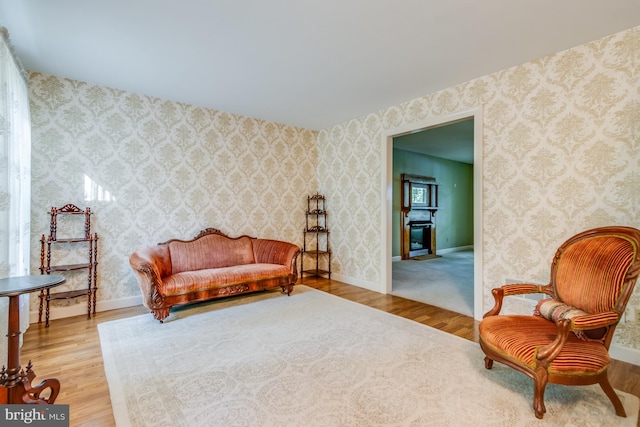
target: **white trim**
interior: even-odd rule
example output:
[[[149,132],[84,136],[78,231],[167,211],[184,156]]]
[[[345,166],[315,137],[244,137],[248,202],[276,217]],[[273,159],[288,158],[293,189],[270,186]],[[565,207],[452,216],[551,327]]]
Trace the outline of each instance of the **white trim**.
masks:
[[[382,174],[381,191],[382,204],[380,238],[382,243],[381,258],[381,283],[377,284],[372,290],[387,294],[392,290],[392,198],[393,190],[393,138],[399,136],[423,130],[432,127],[474,117],[474,163],[473,167],[474,187],[474,319],[481,320],[483,313],[483,263],[482,238],[483,234],[482,225],[482,201],[483,139],[483,122],[482,107],[480,106],[471,109],[463,110],[448,115],[429,118],[420,122],[407,124],[397,128],[382,130],[381,134],[380,155],[386,172]]]
[[[443,249],[438,249],[437,254],[445,254],[469,249],[473,250],[475,246],[471,245],[467,245],[467,246],[456,247]],[[402,257],[400,255],[398,256],[393,256],[392,258],[392,262],[402,261]]]
[[[96,305],[96,312],[100,312],[135,306],[142,305],[142,298],[139,294],[138,296],[127,297],[105,301],[98,301]],[[52,307],[50,313],[49,319],[52,320],[76,316],[87,316],[87,303],[65,307]],[[37,323],[39,314],[38,311],[30,311],[30,323],[32,324]],[[43,323],[44,321],[44,312],[43,314]]]
[[[362,280],[356,278],[335,273],[332,273],[331,280],[335,280],[346,284],[360,287],[366,289],[378,292],[378,287],[376,283]],[[304,284],[305,283],[299,283]]]
[[[471,250],[475,249],[473,245],[466,245],[468,246],[452,247],[454,248],[439,249],[437,250],[437,254],[444,254],[461,251],[472,249]]]
[[[614,359],[636,365],[640,366],[640,350],[625,347],[615,344],[611,344],[609,352],[611,357]]]

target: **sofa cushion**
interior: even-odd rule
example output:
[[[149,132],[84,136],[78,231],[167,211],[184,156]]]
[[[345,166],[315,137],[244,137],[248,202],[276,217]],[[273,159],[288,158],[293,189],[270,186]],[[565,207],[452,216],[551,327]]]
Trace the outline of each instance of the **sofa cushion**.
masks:
[[[249,264],[254,263],[255,261],[252,245],[252,238],[245,236],[238,238],[230,238],[225,236],[214,234],[209,234],[188,242],[177,240],[169,242],[169,249],[171,258],[172,274],[193,271]]]
[[[232,285],[286,276],[289,272],[287,266],[272,264],[246,264],[234,266],[210,269],[205,269],[190,271],[186,271],[172,275],[164,279],[160,291],[163,295],[168,296],[181,294],[214,288],[221,288]]]

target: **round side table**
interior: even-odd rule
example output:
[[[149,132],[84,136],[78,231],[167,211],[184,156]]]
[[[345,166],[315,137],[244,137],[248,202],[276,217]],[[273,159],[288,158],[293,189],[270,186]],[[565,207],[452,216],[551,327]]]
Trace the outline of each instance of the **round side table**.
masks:
[[[20,316],[19,295],[52,288],[65,282],[64,276],[58,275],[29,275],[27,276],[12,277],[0,279],[0,297],[9,297],[8,340],[8,348],[7,367],[0,370],[0,385],[7,389],[7,404],[53,404],[60,390],[60,382],[56,379],[46,379],[36,386],[32,386],[31,383],[35,377],[30,360],[26,368],[26,372],[20,367],[20,350],[19,343],[20,329],[19,320]],[[48,397],[41,397],[41,392],[49,390]]]

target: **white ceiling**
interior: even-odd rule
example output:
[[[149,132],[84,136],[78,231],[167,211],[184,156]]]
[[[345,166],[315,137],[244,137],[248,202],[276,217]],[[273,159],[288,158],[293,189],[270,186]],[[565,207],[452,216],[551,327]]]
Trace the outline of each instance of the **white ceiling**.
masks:
[[[469,80],[640,25],[640,0],[246,0],[0,0],[0,24],[7,27],[17,52],[26,69],[271,121],[318,130]]]

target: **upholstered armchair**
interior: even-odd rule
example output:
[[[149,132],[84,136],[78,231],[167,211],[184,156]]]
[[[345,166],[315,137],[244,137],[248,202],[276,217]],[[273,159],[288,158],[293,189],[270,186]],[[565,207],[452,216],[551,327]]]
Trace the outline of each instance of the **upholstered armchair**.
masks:
[[[550,283],[546,285],[524,284],[509,284],[493,290],[495,305],[484,317],[479,326],[480,345],[485,354],[485,368],[492,369],[494,360],[524,373],[533,379],[534,385],[533,407],[537,418],[542,418],[545,412],[544,394],[547,383],[570,385],[582,385],[599,384],[611,401],[618,416],[626,417],[624,407],[607,379],[607,369],[610,362],[609,349],[615,329],[623,314],[640,272],[640,230],[629,227],[612,226],[585,231],[569,239],[557,250],[551,266]],[[499,315],[505,296],[541,292],[549,297],[540,301],[531,315]]]

